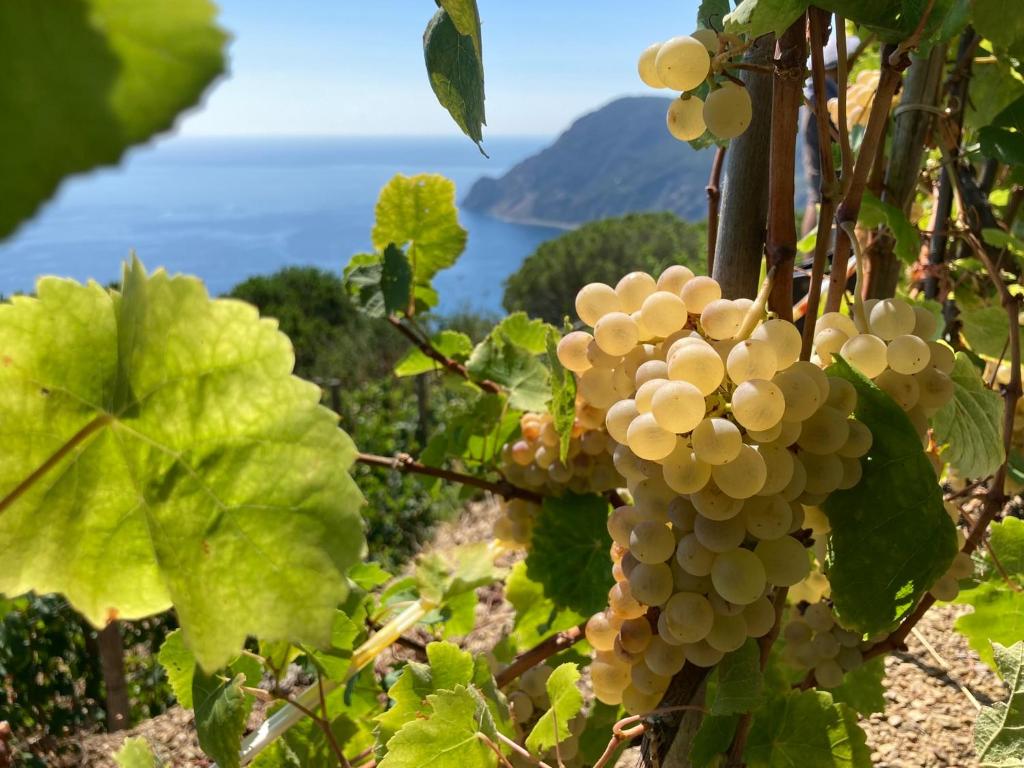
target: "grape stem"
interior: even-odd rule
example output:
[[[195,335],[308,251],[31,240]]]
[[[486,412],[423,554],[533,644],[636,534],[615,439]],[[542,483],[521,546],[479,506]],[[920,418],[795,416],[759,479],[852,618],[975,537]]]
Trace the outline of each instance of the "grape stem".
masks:
[[[753,303],[747,311],[735,338],[740,341],[748,339],[764,316],[768,299],[772,291],[775,275],[775,267],[773,264],[768,270],[759,292]]]
[[[486,490],[508,499],[519,498],[539,504],[543,502],[543,497],[535,492],[520,488],[505,481],[494,482],[470,475],[446,469],[428,466],[416,460],[408,454],[400,453],[392,457],[383,456],[359,452],[356,456],[356,462],[372,466],[382,467],[409,474],[417,474],[437,478]]]
[[[850,221],[840,223],[840,228],[846,235],[850,244],[852,245],[855,256],[855,263],[856,275],[853,302],[853,313],[857,323],[863,331],[867,332],[869,326],[864,307],[863,291],[864,269],[864,254],[854,226]]]
[[[705,189],[708,201],[707,255],[707,275],[713,274],[714,258],[716,245],[721,192],[720,181],[726,150],[726,145],[717,147],[708,183]]]
[[[500,687],[506,686],[526,671],[580,641],[585,637],[586,621],[577,626],[558,633],[546,639],[537,645],[520,654],[507,666],[495,676],[496,684]]]
[[[445,355],[434,347],[429,340],[418,335],[399,318],[394,316],[390,316],[386,319],[396,330],[404,336],[425,355],[453,374],[469,381],[485,392],[493,394],[500,394],[503,390],[502,386],[488,379],[480,380],[474,379],[470,374],[466,366]]]
[[[515,752],[540,768],[550,768],[552,767],[531,754],[524,748],[513,740],[504,735],[496,731],[497,738]],[[487,741],[491,741],[484,734],[478,733],[477,736]]]

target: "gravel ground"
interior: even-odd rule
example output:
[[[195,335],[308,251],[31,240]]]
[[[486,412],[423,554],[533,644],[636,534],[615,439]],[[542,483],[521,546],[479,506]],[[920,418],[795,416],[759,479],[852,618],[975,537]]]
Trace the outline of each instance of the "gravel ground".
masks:
[[[886,711],[862,720],[876,768],[978,768],[973,749],[972,728],[978,707],[1005,698],[1004,684],[982,663],[960,635],[953,631],[953,621],[967,609],[956,606],[942,606],[932,609],[918,626],[921,638],[911,635],[907,652],[886,659]],[[191,713],[177,708],[146,722],[126,734],[145,736],[156,752],[170,766],[207,766],[211,764],[198,748]],[[501,599],[500,590],[486,588],[479,591],[478,627],[462,644],[477,653],[494,644],[514,618],[510,607]],[[460,519],[440,528],[434,546],[442,547],[489,538],[495,509],[482,504],[470,506]],[[75,741],[78,754],[54,766],[106,767],[115,765],[111,757],[123,741],[124,734],[87,735]],[[623,767],[637,765],[636,750],[627,750],[617,764]],[[407,656],[402,649],[395,656]]]

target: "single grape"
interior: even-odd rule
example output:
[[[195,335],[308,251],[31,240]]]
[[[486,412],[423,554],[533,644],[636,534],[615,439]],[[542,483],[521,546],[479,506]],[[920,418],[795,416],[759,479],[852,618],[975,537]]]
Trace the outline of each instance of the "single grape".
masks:
[[[749,431],[755,431],[771,429],[780,423],[785,413],[786,405],[784,395],[777,385],[765,379],[749,379],[739,384],[732,394],[732,403],[733,415],[739,423]]]
[[[786,370],[776,374],[772,381],[783,395],[785,406],[783,420],[801,422],[813,414],[821,404],[822,400],[819,390],[812,378],[802,371],[796,370],[794,365]]]
[[[695,385],[705,397],[716,391],[722,383],[725,372],[725,367],[720,357],[711,346],[703,342],[694,342],[678,348],[670,357],[668,361],[669,379],[685,381]]]
[[[701,544],[694,533],[685,535],[679,542],[676,553],[677,562],[686,572],[696,576],[709,576],[716,555]]]
[[[656,55],[655,61],[658,77],[665,85],[673,90],[682,92],[694,89],[704,81],[710,71],[710,55],[702,43],[689,36],[676,36],[663,43]]]
[[[741,432],[734,424],[725,418],[706,418],[695,427],[692,433],[692,445],[696,457],[703,462],[714,465],[722,465],[735,459],[739,454],[743,444]]]
[[[615,382],[615,371],[607,368],[599,368],[595,367],[587,370],[580,375],[578,382],[578,393],[588,402],[600,408],[608,408],[620,399],[616,391]]]
[[[655,379],[668,379],[668,365],[662,360],[655,359],[646,361],[638,366],[633,377],[635,385],[638,388],[648,381]]]
[[[632,593],[639,602],[649,606],[656,606],[661,605],[667,601],[673,592],[674,583],[671,568],[663,562],[655,563],[649,563],[641,562],[634,567],[628,579]],[[670,544],[669,557],[674,549],[674,541],[670,532],[666,531]]]
[[[787,643],[793,645],[802,645],[810,642],[813,632],[812,628],[802,619],[796,618],[787,623],[783,631],[783,636]]]
[[[643,615],[647,609],[632,596],[628,582],[618,582],[610,589],[608,602],[610,611],[618,618],[627,619],[632,619]]]
[[[762,637],[772,630],[775,624],[776,617],[775,608],[771,600],[764,595],[743,608],[742,616],[746,627],[746,635],[750,637]]]
[[[816,632],[829,632],[835,624],[835,620],[832,611],[826,603],[820,602],[809,605],[804,613],[804,619],[809,626]]]
[[[928,345],[930,352],[930,365],[945,374],[950,374],[955,364],[955,357],[952,349],[943,342],[937,341],[929,341]]]
[[[849,671],[859,668],[863,663],[863,655],[859,648],[843,646],[840,650],[835,660],[844,671]]]
[[[666,125],[670,135],[681,141],[691,141],[699,137],[704,133],[706,128],[703,115],[704,102],[697,96],[689,94],[684,94],[679,98],[674,100],[670,103],[666,115]]]
[[[823,688],[834,688],[842,684],[844,676],[842,669],[836,661],[832,659],[825,659],[814,667],[814,677],[817,685]]]
[[[638,387],[634,396],[634,401],[639,412],[642,413],[647,413],[651,412],[653,399],[654,395],[662,385],[667,384],[669,380],[663,379],[651,379]]]
[[[737,457],[732,461],[722,465],[712,466],[712,476],[717,486],[728,496],[738,499],[746,499],[758,493],[763,488],[767,475],[767,468],[764,460],[756,449],[751,446],[743,444]]]
[[[792,525],[793,518],[792,509],[789,502],[777,495],[756,497],[747,501],[744,506],[743,515],[747,532],[761,540],[777,539],[788,533]]]
[[[811,642],[812,647],[819,658],[824,659],[828,659],[835,658],[840,649],[840,644],[836,637],[830,632],[820,632],[815,635]]]
[[[652,634],[651,627],[645,615],[636,618],[625,620],[620,627],[618,634],[618,640],[625,651],[631,654],[637,654],[643,652],[651,640]]]
[[[939,601],[948,602],[956,599],[959,591],[959,585],[957,579],[947,573],[940,577],[931,587],[929,591],[934,598]]]
[[[886,341],[890,341],[900,335],[912,333],[917,321],[916,315],[910,305],[901,300],[889,298],[878,301],[871,309],[869,318],[870,332]]]
[[[639,339],[642,342],[648,342],[654,340],[656,335],[647,325],[640,310],[638,310],[631,313],[630,314],[631,319],[636,323],[638,331]]]
[[[524,692],[520,690],[509,693],[508,702],[510,712],[514,721],[521,725],[525,725],[533,714],[534,710],[534,706],[529,696]]]
[[[651,413],[641,413],[630,424],[627,430],[627,441],[631,450],[640,458],[654,461],[658,461],[665,458],[675,449],[677,441],[676,435],[660,427]]]
[[[915,335],[904,334],[896,337],[889,344],[887,348],[887,361],[890,368],[900,374],[914,374],[924,369],[929,363],[931,354],[928,344]]]
[[[668,291],[680,296],[684,284],[694,277],[694,273],[688,268],[682,265],[673,265],[666,268],[659,276],[656,284],[657,290]]]
[[[810,569],[810,564],[805,549],[799,541],[787,535],[776,539],[759,541],[754,552],[763,565],[767,581],[777,586],[792,586],[806,577]]]
[[[840,458],[833,454],[817,454],[809,452],[802,452],[799,457],[806,471],[804,491],[811,494],[827,494],[835,490],[842,481],[843,473],[843,467]]]
[[[578,293],[575,300],[575,306],[577,314],[583,322],[590,326],[594,326],[603,315],[612,312],[622,311],[622,304],[614,289],[604,283],[591,283],[584,286]]]
[[[727,82],[719,88],[710,92],[705,102],[703,116],[708,129],[717,139],[732,139],[742,134],[748,127],[752,119],[752,100],[745,86],[735,83]]]
[[[746,605],[753,602],[762,596],[767,583],[767,572],[759,556],[749,550],[740,548],[721,553],[715,559],[711,573],[712,582],[717,592],[726,599],[739,605]]]
[[[705,638],[712,627],[715,614],[709,601],[703,595],[686,592],[680,592],[673,595],[664,606],[662,612],[672,636],[684,643],[695,643]]]
[[[630,424],[639,414],[635,401],[631,399],[616,401],[607,411],[605,417],[605,423],[608,434],[617,442],[624,445],[627,441],[627,431]]]
[[[710,482],[703,488],[690,496],[691,500],[695,507],[702,516],[710,520],[727,520],[738,515],[743,505],[742,500],[730,496],[723,491],[714,483]]]
[[[641,661],[633,666],[631,672],[631,682],[633,687],[645,694],[660,696],[667,688],[671,680],[670,676],[661,675],[653,671],[645,662]]]
[[[629,685],[622,691],[622,707],[631,715],[643,715],[657,708],[660,702],[663,693],[648,694],[641,691],[633,685]]]
[[[838,454],[842,457],[851,458],[858,458],[864,455],[869,451],[873,441],[873,436],[868,427],[861,422],[854,420],[850,420],[848,424],[849,434],[846,443],[838,450]]]
[[[819,396],[819,402],[824,402],[828,397],[830,390],[828,377],[820,367],[808,361],[798,361],[791,366],[790,370],[802,373],[810,378],[814,384],[818,388]]]
[[[754,430],[747,428],[747,435],[751,442],[762,444],[777,442],[783,433],[783,425],[785,422],[780,421],[770,428],[766,430]]]
[[[918,403],[920,396],[920,388],[917,380],[914,376],[899,373],[890,368],[885,370],[875,378],[875,382],[878,387],[889,395],[903,410],[908,411]]]
[[[628,547],[630,543],[630,536],[633,528],[641,519],[639,511],[633,506],[625,505],[617,507],[609,514],[607,522],[607,529],[613,541],[622,546]]]
[[[656,65],[656,57],[661,47],[661,43],[654,43],[645,49],[641,54],[638,61],[638,73],[642,82],[650,87],[660,89],[666,87],[658,75]]]
[[[714,30],[706,28],[702,28],[694,31],[690,36],[700,42],[708,51],[712,56],[718,52],[719,42],[719,36]]]
[[[701,312],[701,326],[708,337],[718,340],[731,338],[738,331],[743,318],[743,312],[729,299],[716,299],[708,304]]]
[[[779,371],[784,370],[794,363],[799,359],[802,346],[802,340],[801,335],[794,324],[780,319],[771,319],[758,326],[752,334],[751,338],[768,342],[775,353]]]
[[[848,341],[849,337],[842,331],[836,328],[826,328],[818,331],[814,338],[814,350],[818,355],[823,364],[827,365],[831,363],[833,355],[840,352],[844,344]]]
[[[644,664],[655,674],[669,678],[675,675],[683,666],[685,662],[685,652],[680,645],[674,645],[666,642],[660,634],[654,636],[644,653]]]
[[[706,640],[684,646],[687,660],[697,666],[702,667],[712,667],[720,662],[724,655],[723,652],[712,647]]]
[[[674,433],[684,433],[692,431],[703,419],[705,412],[705,402],[703,394],[694,384],[682,381],[668,381],[654,393],[651,402],[651,412],[660,427]]]
[[[561,364],[567,369],[580,374],[592,366],[587,357],[587,349],[592,338],[591,334],[581,331],[574,331],[569,333],[559,341],[557,348],[557,356]]]
[[[924,307],[918,306],[911,306],[915,315],[915,324],[911,334],[927,342],[934,338],[938,330],[938,320],[935,314]]]
[[[758,446],[757,450],[765,464],[767,472],[764,484],[757,496],[769,496],[780,493],[787,487],[794,473],[794,456],[782,443],[770,443]]]
[[[675,548],[675,541],[670,531],[663,523],[656,521],[643,521],[634,526],[630,535],[629,544],[630,552],[642,563],[663,563],[671,557]]]
[[[668,456],[661,460],[663,477],[665,483],[674,491],[680,494],[692,494],[703,488],[711,478],[711,466],[705,462],[698,460],[689,444],[680,439],[674,450]]]
[[[825,329],[832,328],[836,329],[840,331],[850,338],[859,334],[858,328],[851,318],[838,312],[826,312],[818,320],[815,326],[815,330],[816,334]]]
[[[728,653],[739,649],[747,639],[746,623],[742,615],[728,616],[720,614],[716,614],[712,628],[705,641],[713,648],[724,653]]]
[[[612,649],[614,641],[622,622],[607,612],[601,612],[593,615],[588,621],[585,630],[585,635],[588,643],[597,651],[608,651]]]
[[[857,395],[856,390],[852,384],[846,380],[835,376],[829,376],[828,379],[830,389],[826,404],[838,410],[845,415],[851,414],[856,407],[857,401]]]
[[[602,316],[597,322],[594,328],[594,337],[601,350],[610,355],[621,357],[630,351],[639,341],[639,330],[635,321],[627,314],[620,312],[612,312]]]
[[[642,271],[633,271],[625,275],[619,280],[614,289],[620,300],[623,312],[630,313],[640,310],[645,299],[656,291],[656,282],[650,274]]]
[[[603,351],[595,339],[589,343],[587,350],[587,358],[592,367],[615,370],[623,361],[623,356],[611,355]]]
[[[736,344],[728,354],[726,369],[731,380],[738,384],[751,379],[771,379],[777,372],[778,363],[774,350],[769,342],[756,339],[747,339]]]
[[[697,276],[686,282],[682,289],[681,296],[689,312],[696,314],[703,312],[704,308],[713,301],[721,298],[721,287],[714,279],[706,276]]]
[[[954,385],[950,376],[935,367],[929,367],[914,376],[920,392],[918,402],[921,407],[928,409],[938,409],[951,400],[954,393]]]
[[[840,352],[843,358],[869,378],[876,378],[887,366],[887,350],[885,342],[877,336],[870,334],[861,334],[852,337],[844,344]]]
[[[802,423],[802,429],[798,444],[803,450],[817,454],[831,454],[837,452],[847,441],[849,434],[848,420],[845,414],[834,408],[824,405]]]

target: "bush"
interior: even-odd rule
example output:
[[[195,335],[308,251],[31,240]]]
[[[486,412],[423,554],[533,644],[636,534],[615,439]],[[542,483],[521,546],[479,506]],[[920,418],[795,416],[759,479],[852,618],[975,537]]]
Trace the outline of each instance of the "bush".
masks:
[[[574,315],[574,298],[580,287],[589,282],[615,283],[623,273],[635,270],[643,270],[656,274],[669,264],[680,263],[702,273],[705,267],[706,224],[689,224],[670,212],[635,214],[593,222],[541,245],[506,282],[503,304],[508,312],[520,310],[559,326],[566,315]]]

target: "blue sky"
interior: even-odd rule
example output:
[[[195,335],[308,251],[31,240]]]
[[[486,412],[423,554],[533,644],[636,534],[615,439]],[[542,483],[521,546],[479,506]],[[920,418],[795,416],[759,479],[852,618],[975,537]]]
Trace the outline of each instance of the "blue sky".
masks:
[[[432,95],[422,62],[422,32],[436,5],[430,0],[221,0],[221,23],[235,36],[230,48],[230,76],[210,91],[204,108],[188,117],[182,128],[189,135],[287,134],[384,135],[452,135],[457,129]],[[564,129],[573,118],[620,95],[650,92],[637,78],[635,64],[639,52],[652,42],[693,31],[698,0],[477,0],[482,18],[488,125],[484,135],[549,135]]]

